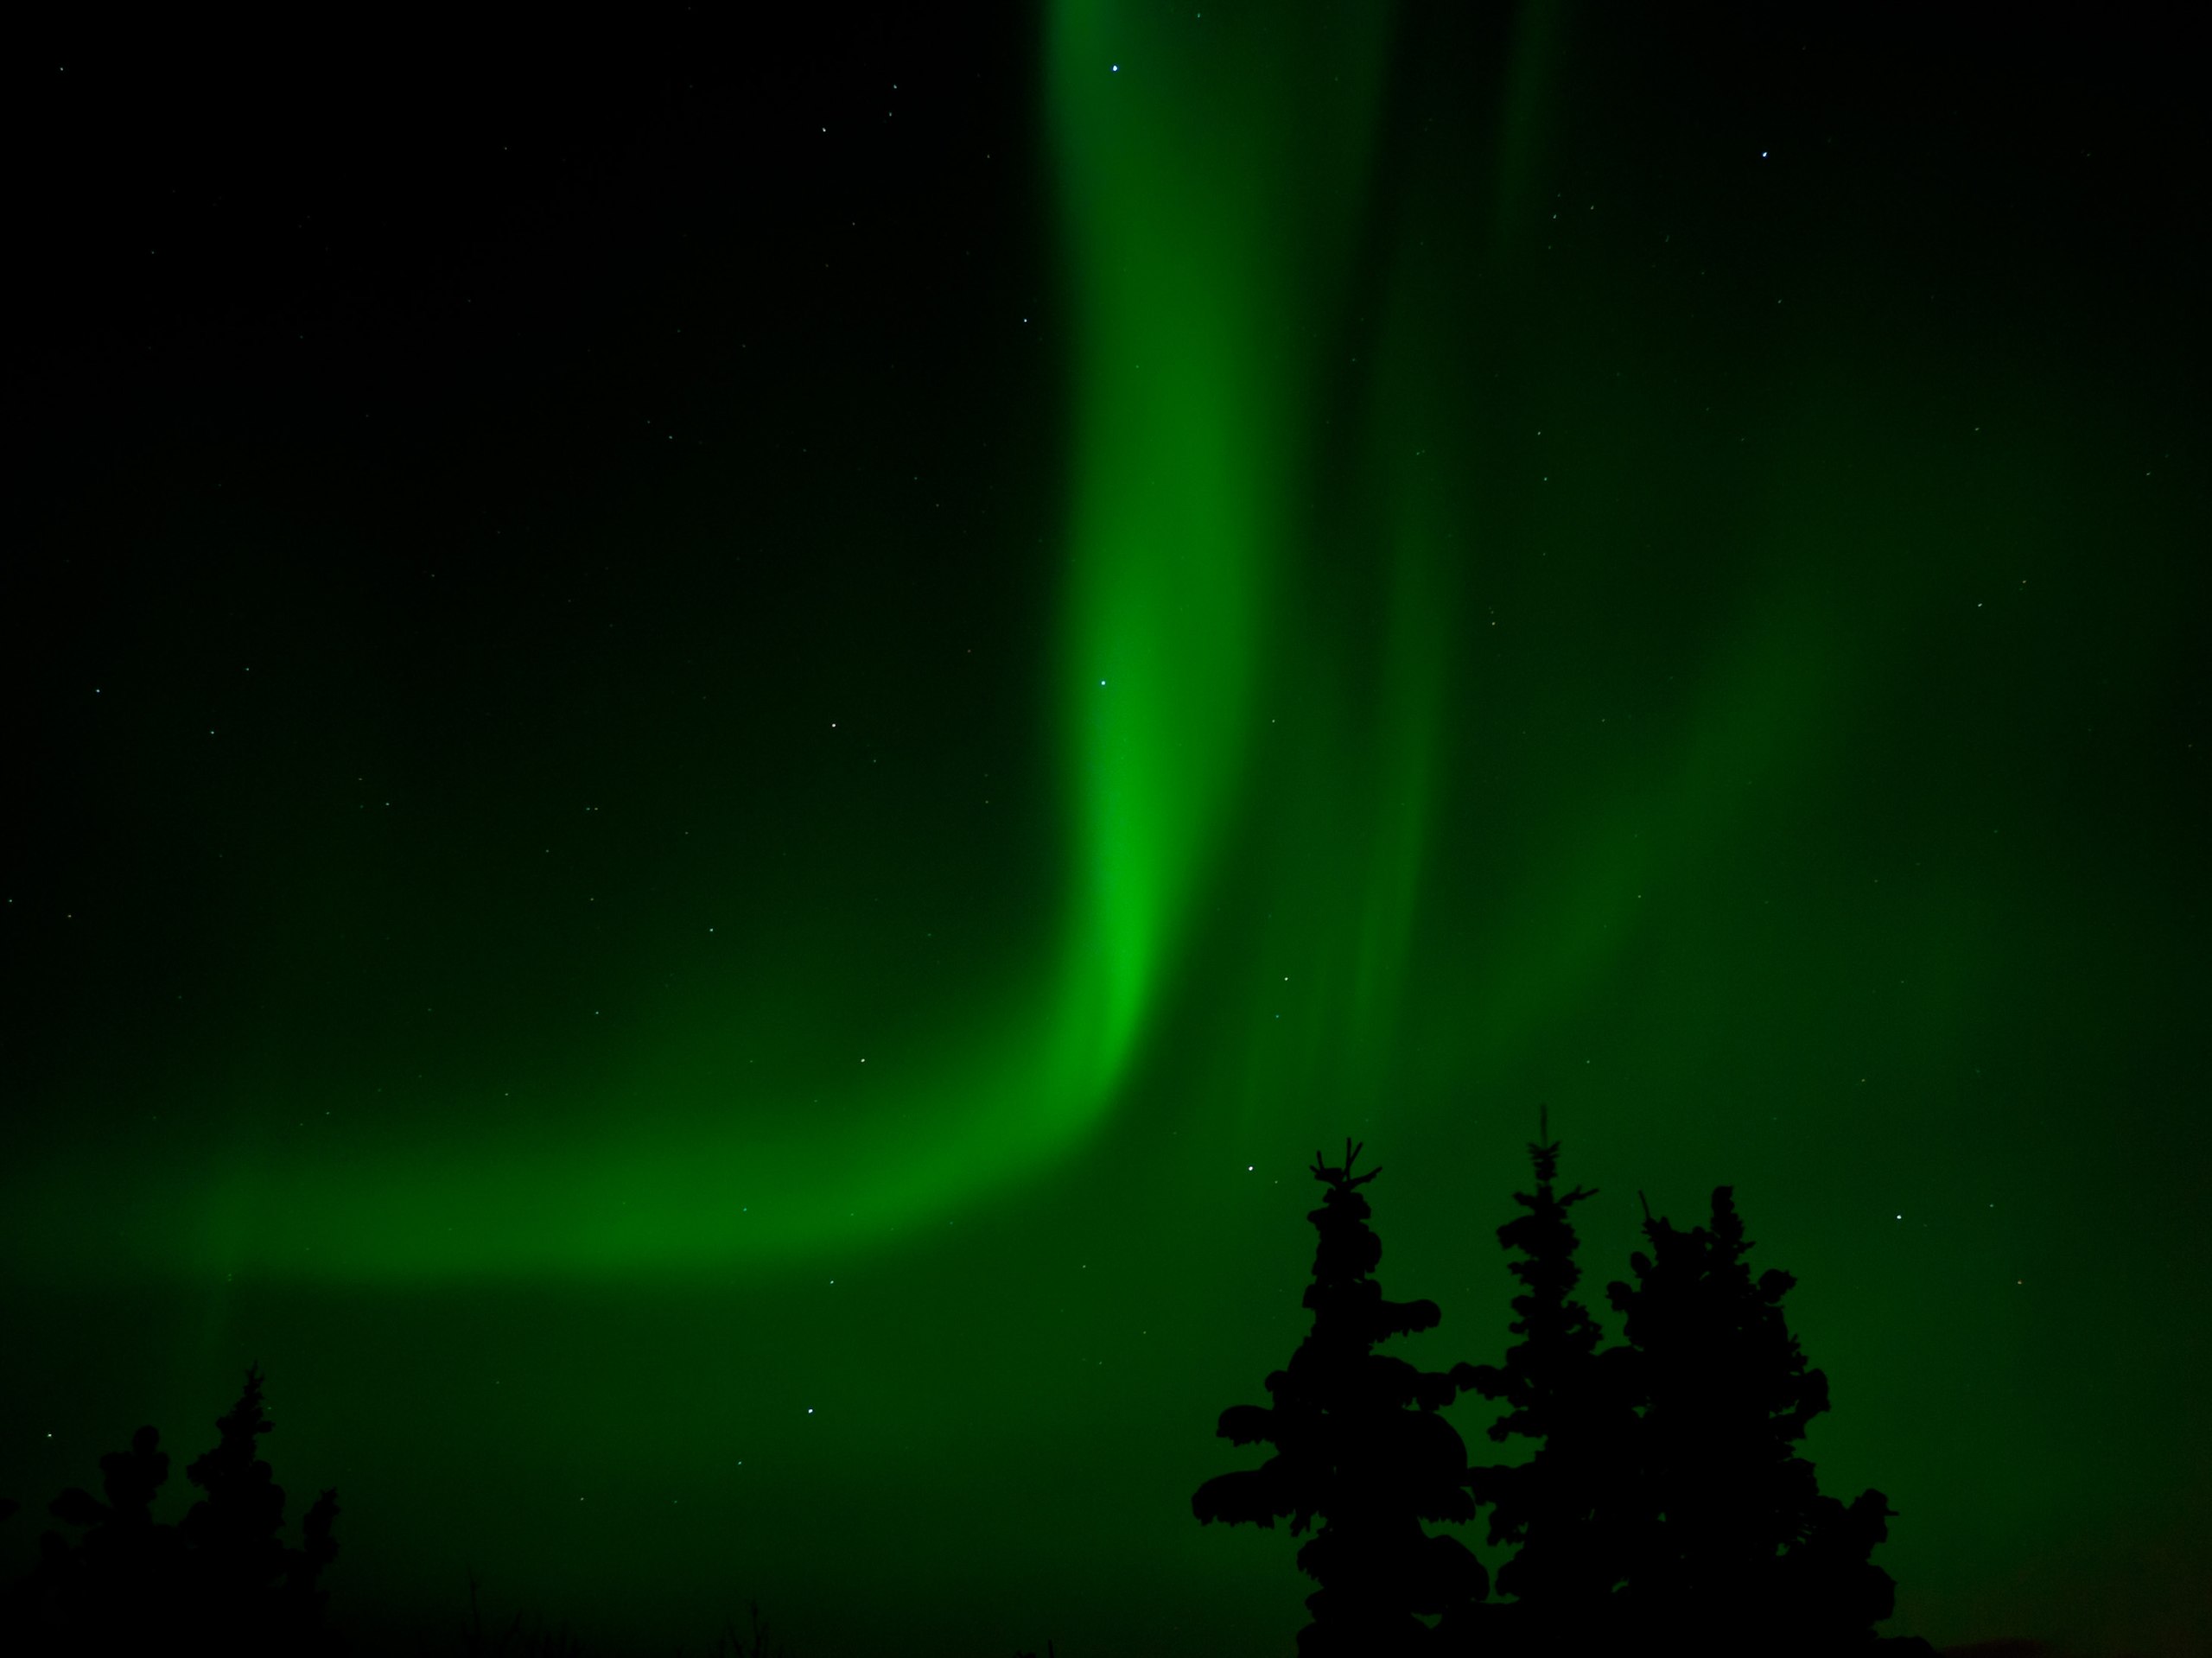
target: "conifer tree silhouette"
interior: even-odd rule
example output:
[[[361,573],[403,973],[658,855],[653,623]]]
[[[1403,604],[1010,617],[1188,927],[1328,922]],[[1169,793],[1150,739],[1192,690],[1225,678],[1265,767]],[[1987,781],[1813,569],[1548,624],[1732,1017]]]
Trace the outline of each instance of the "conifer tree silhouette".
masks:
[[[219,1442],[187,1467],[187,1478],[207,1494],[187,1512],[180,1529],[194,1559],[195,1596],[212,1630],[236,1630],[236,1639],[249,1643],[281,1636],[288,1640],[315,1624],[326,1594],[315,1587],[319,1572],[337,1553],[331,1531],[338,1510],[334,1490],[325,1490],[303,1520],[303,1549],[290,1550],[278,1539],[287,1495],[274,1481],[269,1464],[257,1457],[257,1438],[273,1428],[263,1408],[262,1377],[256,1364],[249,1368],[240,1398],[218,1422]]]
[[[52,1516],[86,1530],[73,1550],[56,1531],[42,1533],[36,1583],[17,1591],[16,1610],[48,1630],[97,1627],[120,1646],[153,1640],[173,1612],[178,1566],[174,1528],[156,1525],[150,1514],[152,1501],[168,1474],[169,1457],[160,1450],[158,1431],[147,1426],[136,1431],[130,1451],[107,1453],[100,1458],[105,1503],[80,1487],[68,1487],[48,1506]]]
[[[1713,1191],[1709,1224],[1683,1231],[1644,1209],[1651,1251],[1630,1255],[1637,1282],[1609,1285],[1609,1300],[1624,1315],[1640,1412],[1633,1464],[1624,1466],[1618,1497],[1626,1518],[1620,1611],[1643,1641],[1733,1658],[1778,1653],[1821,1655],[1925,1646],[1924,1642],[1878,1642],[1872,1626],[1893,1610],[1894,1582],[1867,1559],[1891,1514],[1881,1492],[1869,1490],[1848,1507],[1820,1494],[1814,1466],[1793,1450],[1814,1418],[1829,1409],[1827,1377],[1808,1366],[1780,1303],[1796,1280],[1777,1268],[1754,1280],[1744,1259],[1750,1247],[1729,1186]]]
[[[54,1517],[84,1531],[74,1545],[53,1529],[41,1534],[41,1560],[9,1595],[6,1633],[13,1649],[28,1653],[101,1653],[192,1647],[246,1655],[313,1653],[330,1647],[320,1623],[326,1592],[315,1589],[316,1578],[338,1552],[331,1532],[338,1510],[334,1490],[326,1490],[304,1519],[302,1548],[289,1549],[277,1538],[286,1497],[254,1453],[257,1436],[271,1429],[262,1408],[261,1376],[254,1365],[238,1402],[217,1424],[221,1439],[187,1469],[188,1477],[207,1493],[176,1527],[154,1521],[151,1504],[168,1475],[170,1459],[152,1426],[137,1429],[129,1450],[101,1458],[105,1504],[79,1487],[68,1488],[48,1506]]]
[[[1529,1461],[1471,1469],[1467,1485],[1475,1502],[1490,1506],[1489,1541],[1519,1547],[1497,1573],[1497,1589],[1514,1600],[1494,1609],[1488,1649],[1510,1651],[1595,1648],[1609,1629],[1610,1596],[1622,1572],[1621,1513],[1616,1490],[1632,1455],[1637,1421],[1625,1349],[1597,1350],[1602,1331],[1573,1292],[1580,1277],[1572,1208],[1597,1194],[1592,1190],[1554,1191],[1560,1146],[1548,1137],[1548,1111],[1540,1111],[1540,1140],[1529,1146],[1536,1190],[1513,1195],[1525,1212],[1497,1229],[1500,1243],[1524,1255],[1508,1269],[1526,1288],[1513,1299],[1512,1333],[1522,1338],[1506,1350],[1503,1365],[1460,1366],[1453,1373],[1461,1388],[1510,1407],[1486,1432],[1495,1442],[1516,1436],[1540,1442]]]
[[[1307,1215],[1320,1236],[1304,1305],[1314,1314],[1313,1327],[1287,1364],[1265,1381],[1274,1406],[1236,1405],[1222,1413],[1217,1433],[1239,1445],[1267,1442],[1277,1452],[1259,1468],[1223,1474],[1203,1483],[1192,1500],[1197,1519],[1268,1526],[1287,1515],[1294,1535],[1323,1523],[1296,1555],[1300,1568],[1322,1585],[1306,1602],[1314,1621],[1299,1633],[1300,1658],[1384,1658],[1437,1649],[1439,1637],[1417,1614],[1442,1614],[1452,1628],[1489,1591],[1486,1570],[1455,1536],[1425,1534],[1421,1521],[1471,1520],[1464,1442],[1438,1411],[1457,1395],[1454,1377],[1371,1351],[1380,1340],[1434,1328],[1442,1315],[1433,1301],[1387,1302],[1372,1277],[1382,1248],[1367,1223],[1372,1211],[1358,1190],[1381,1172],[1351,1174],[1360,1148],[1348,1141],[1342,1167],[1326,1166],[1319,1153],[1312,1173],[1328,1188],[1322,1207]]]

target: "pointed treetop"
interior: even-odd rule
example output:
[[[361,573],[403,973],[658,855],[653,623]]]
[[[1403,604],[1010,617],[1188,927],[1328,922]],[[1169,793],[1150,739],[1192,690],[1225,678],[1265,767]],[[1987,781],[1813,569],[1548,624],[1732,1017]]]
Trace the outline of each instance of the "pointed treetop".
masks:
[[[1540,1120],[1539,1140],[1529,1147],[1537,1179],[1544,1184],[1555,1178],[1560,1153],[1559,1145],[1551,1140],[1548,1132],[1548,1105],[1540,1105]]]
[[[1324,1160],[1325,1154],[1317,1150],[1316,1161],[1311,1171],[1317,1178],[1340,1191],[1351,1191],[1373,1179],[1382,1171],[1378,1167],[1356,1178],[1352,1178],[1351,1171],[1357,1157],[1363,1149],[1363,1142],[1356,1145],[1347,1137],[1344,1159],[1342,1167],[1330,1167]]]

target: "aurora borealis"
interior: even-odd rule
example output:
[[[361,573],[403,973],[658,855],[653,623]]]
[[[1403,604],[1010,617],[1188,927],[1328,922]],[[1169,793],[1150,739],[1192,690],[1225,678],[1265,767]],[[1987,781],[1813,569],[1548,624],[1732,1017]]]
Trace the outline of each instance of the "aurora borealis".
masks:
[[[279,1482],[342,1493],[332,1610],[367,1629],[455,1624],[473,1566],[494,1612],[524,1607],[610,1651],[697,1646],[756,1597],[793,1653],[1286,1654],[1304,1613],[1288,1537],[1193,1524],[1191,1490],[1236,1462],[1212,1427],[1298,1341],[1315,1146],[1365,1140],[1388,1290],[1442,1303],[1418,1363],[1494,1358],[1511,1288],[1497,1243],[1541,1103],[1565,1143],[1593,1309],[1635,1242],[1638,1194],[1682,1218],[1728,1182],[1835,1401],[1806,1443],[1828,1492],[1887,1491],[1900,1632],[2179,1656],[2209,1643],[2204,1239],[2204,136],[2177,42],[1717,12],[1636,17],[1591,7],[1054,4],[790,21],[778,35],[649,10],[586,40],[413,21],[268,51],[244,36],[60,41],[19,74],[38,301],[23,308],[5,612],[16,799],[8,867],[0,1490],[42,1502],[147,1421],[196,1451],[251,1358],[267,1371]]]

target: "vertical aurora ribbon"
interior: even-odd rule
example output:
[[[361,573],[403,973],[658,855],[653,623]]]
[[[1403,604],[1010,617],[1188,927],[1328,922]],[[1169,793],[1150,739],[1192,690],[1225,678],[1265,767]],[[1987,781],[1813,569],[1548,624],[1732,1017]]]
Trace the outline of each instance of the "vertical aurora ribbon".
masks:
[[[1075,837],[1067,982],[1096,997],[1102,1071],[1115,1073],[1171,977],[1197,905],[1244,807],[1265,683],[1285,632],[1283,572],[1306,530],[1300,512],[1322,372],[1316,346],[1332,334],[1334,305],[1354,250],[1389,25],[1388,8],[1264,8],[1210,13],[1068,0],[1053,11],[1046,68],[1076,324],[1071,545],[1061,673]]]

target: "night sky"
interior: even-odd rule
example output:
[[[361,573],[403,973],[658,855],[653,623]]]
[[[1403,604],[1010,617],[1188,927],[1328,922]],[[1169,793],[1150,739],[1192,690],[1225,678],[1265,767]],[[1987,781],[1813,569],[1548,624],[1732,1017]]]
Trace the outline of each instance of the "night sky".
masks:
[[[293,1513],[340,1489],[332,1613],[370,1634],[457,1624],[467,1590],[613,1652],[701,1646],[754,1598],[793,1653],[1286,1655],[1306,1613],[1288,1532],[1198,1526],[1192,1491],[1256,1456],[1212,1437],[1304,1334],[1315,1148],[1365,1141],[1386,1293],[1439,1300],[1443,1326],[1396,1349],[1427,1367],[1497,1359],[1514,1286],[1497,1242],[1543,1105],[1564,1147],[1596,1313],[1651,1207],[1688,1223],[1728,1182],[1835,1403],[1805,1443],[1829,1494],[1888,1493],[1897,1632],[2177,1657],[2212,1649],[2206,1095],[2208,415],[2204,103],[2180,35],[2054,32],[2024,11],[1829,21],[1810,10],[1055,1],[1042,7],[808,8],[769,30],[718,8],[622,7],[585,25],[380,10],[16,40],[8,64],[10,479],[0,522],[8,787],[0,1080],[0,1489],[23,1498],[0,1561],[26,1560],[46,1501],[151,1420],[186,1460],[259,1361]],[[1470,1395],[1449,1413],[1479,1460],[1495,1407]]]

